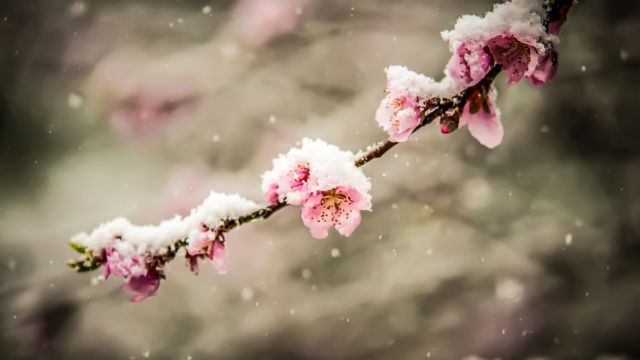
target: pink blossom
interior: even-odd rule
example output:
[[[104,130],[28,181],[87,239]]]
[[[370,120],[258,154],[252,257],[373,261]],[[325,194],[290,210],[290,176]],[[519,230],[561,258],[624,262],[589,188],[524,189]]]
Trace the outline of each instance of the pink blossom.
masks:
[[[405,95],[395,96],[389,93],[382,101],[376,112],[375,118],[378,123],[389,135],[389,140],[396,142],[405,142],[421,121],[421,110],[419,106],[418,99]]]
[[[487,45],[496,63],[502,65],[503,69],[506,73],[508,77],[508,84],[513,85],[520,81],[523,76],[530,76],[535,69],[538,63],[538,53],[535,47],[530,44],[521,41],[515,37],[510,35],[499,35],[487,41]]]
[[[466,103],[460,121],[460,126],[468,125],[471,135],[479,141],[480,143],[489,148],[493,148],[500,144],[503,138],[504,132],[500,119],[500,113],[495,104],[497,93],[493,86],[487,96],[482,96],[479,92],[475,92]]]
[[[197,257],[200,255],[204,255],[211,259],[215,270],[220,274],[226,274],[225,257],[225,250],[223,242],[221,241],[222,237],[214,230],[208,229],[210,228],[202,224],[201,229],[189,236],[187,249],[188,257],[188,264],[191,270],[197,270]]]
[[[552,14],[552,19],[549,23],[547,27],[550,34],[555,35],[559,35],[562,26],[566,20],[568,13],[570,9],[573,4],[573,1],[564,1],[564,4],[560,4],[558,9],[556,13]]]
[[[275,204],[279,202],[279,196],[278,191],[279,187],[277,183],[273,183],[271,184],[270,184],[269,188],[265,194],[265,199],[268,203],[273,204]]]
[[[424,109],[428,100],[438,97],[443,97],[444,85],[430,78],[412,71],[403,66],[389,66],[385,71],[387,76],[386,95],[376,111],[375,118],[377,122],[389,135],[389,140],[396,142],[405,142],[421,122]]]
[[[301,15],[303,10],[309,2],[309,0],[241,0],[235,7],[231,21],[232,27],[244,42],[253,47],[259,47],[279,36],[288,34],[294,31],[297,27],[302,19]]]
[[[215,270],[220,274],[226,274],[225,252],[226,253],[224,244],[220,240],[215,240],[212,245],[210,254],[209,256],[212,261]]]
[[[212,241],[215,239],[215,234],[213,234],[207,226],[202,225],[198,231],[194,231],[189,235],[187,249],[187,253],[192,256],[199,255],[203,255],[208,253],[207,250]]]
[[[329,229],[334,226],[339,233],[344,236],[349,236],[356,228],[359,224],[361,219],[360,210],[370,210],[371,205],[369,200],[353,188],[340,186],[330,190],[317,192],[310,196],[303,205],[302,214],[303,223],[309,228],[313,237],[318,238],[325,238],[328,234]]]
[[[283,200],[292,205],[299,205],[306,200],[308,190],[308,184],[310,180],[310,169],[308,164],[302,162],[297,164],[294,168],[288,171],[275,182],[270,185],[265,195],[266,200],[270,203],[274,204],[280,201],[280,194],[284,194],[284,198]]]
[[[114,247],[110,247],[105,250],[104,255],[106,259],[104,267],[103,276],[106,279],[112,274],[119,277],[127,278],[139,275],[146,271],[146,262],[142,257],[136,254],[126,255],[123,254]]]
[[[447,75],[465,88],[475,85],[482,79],[483,79],[490,69],[492,60],[491,55],[483,43],[476,41],[468,41],[457,46],[456,51],[450,59],[447,65],[446,70]]]
[[[535,69],[528,78],[531,83],[536,86],[540,86],[544,85],[552,80],[555,76],[558,68],[557,53],[551,49],[546,52],[540,59]]]
[[[123,287],[123,289],[134,293],[130,300],[133,302],[140,302],[153,295],[157,292],[160,284],[161,276],[157,270],[153,269],[154,270],[148,270],[145,275],[131,277],[127,283]]]

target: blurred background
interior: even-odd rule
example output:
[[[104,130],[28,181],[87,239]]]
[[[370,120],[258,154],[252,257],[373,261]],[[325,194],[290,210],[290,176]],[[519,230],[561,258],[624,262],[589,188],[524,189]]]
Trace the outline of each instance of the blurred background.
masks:
[[[373,182],[374,209],[349,239],[333,233],[325,240],[312,239],[295,209],[286,209],[269,219],[243,227],[228,236],[228,274],[222,277],[204,265],[196,277],[178,260],[171,263],[158,295],[140,304],[130,304],[118,278],[96,285],[92,274],[74,274],[64,263],[75,255],[67,245],[69,237],[119,215],[138,223],[155,223],[176,213],[185,214],[211,191],[236,192],[260,202],[260,174],[271,167],[270,160],[305,136],[318,137],[354,151],[386,137],[372,118],[385,86],[384,67],[397,63],[439,79],[449,54],[438,32],[452,27],[459,14],[488,12],[491,1],[439,0],[111,0],[3,0],[0,7],[0,347],[3,359],[509,359],[640,359],[638,304],[640,300],[640,124],[637,119],[640,72],[640,1],[581,1],[572,11],[561,35],[559,74],[553,83],[539,90],[524,82],[511,88],[499,77],[499,101],[506,130],[504,143],[493,151],[480,146],[464,128],[444,138],[432,125],[364,169]]]

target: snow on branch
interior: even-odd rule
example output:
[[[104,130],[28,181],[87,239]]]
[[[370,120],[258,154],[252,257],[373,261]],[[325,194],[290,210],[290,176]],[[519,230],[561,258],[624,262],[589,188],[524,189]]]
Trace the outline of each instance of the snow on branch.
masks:
[[[137,302],[155,294],[165,276],[164,265],[178,256],[183,257],[191,270],[197,272],[199,260],[210,259],[218,273],[225,273],[225,234],[237,227],[257,219],[265,219],[285,206],[300,206],[302,219],[314,238],[325,238],[332,227],[343,236],[349,236],[361,222],[360,211],[371,211],[370,181],[360,169],[363,165],[384,155],[389,149],[406,140],[419,129],[438,119],[442,134],[448,134],[463,126],[483,145],[492,148],[500,144],[504,134],[496,101],[497,93],[493,83],[500,71],[506,74],[508,84],[515,84],[524,78],[538,87],[552,80],[557,70],[557,42],[560,29],[574,0],[512,0],[497,5],[484,16],[466,15],[459,18],[453,30],[441,32],[443,39],[448,42],[452,56],[446,66],[443,77],[440,82],[399,65],[386,68],[386,94],[375,114],[375,120],[388,135],[388,139],[355,154],[320,140],[303,139],[301,146],[273,159],[273,168],[262,175],[262,189],[267,205],[263,207],[240,196],[212,192],[204,202],[185,217],[176,216],[157,225],[134,226],[126,219],[120,218],[104,223],[88,233],[77,234],[71,239],[70,246],[81,254],[81,258],[69,262],[69,266],[81,273],[104,267],[102,277],[116,276],[125,279],[124,289],[133,293],[131,300]]]

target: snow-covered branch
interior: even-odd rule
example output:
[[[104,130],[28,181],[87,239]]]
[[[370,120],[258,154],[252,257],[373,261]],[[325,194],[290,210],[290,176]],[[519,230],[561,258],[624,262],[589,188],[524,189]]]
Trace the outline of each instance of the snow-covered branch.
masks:
[[[489,149],[499,145],[504,135],[496,102],[497,93],[493,83],[498,73],[503,72],[508,76],[508,84],[514,84],[525,78],[538,87],[553,79],[557,69],[557,54],[555,49],[561,27],[574,0],[513,0],[497,5],[484,16],[463,15],[452,30],[442,32],[443,39],[448,42],[452,55],[445,69],[445,76],[439,81],[399,66],[387,67],[386,94],[375,114],[375,120],[388,135],[388,139],[355,154],[320,140],[303,139],[300,146],[274,159],[272,169],[263,174],[262,189],[267,205],[261,206],[238,195],[213,193],[186,217],[177,216],[158,225],[135,226],[122,217],[103,224],[88,233],[80,233],[72,238],[71,247],[83,255],[68,264],[78,272],[91,271],[104,266],[103,278],[113,275],[126,279],[125,289],[134,293],[132,301],[140,301],[154,294],[165,276],[164,265],[178,256],[184,257],[190,269],[196,273],[199,260],[210,259],[218,272],[224,273],[225,235],[235,228],[258,219],[265,219],[286,206],[300,206],[302,219],[314,238],[325,238],[333,226],[342,236],[349,236],[361,222],[360,211],[371,211],[370,181],[360,169],[363,165],[384,155],[389,149],[406,140],[419,129],[438,120],[441,133],[447,134],[467,125],[472,136]]]

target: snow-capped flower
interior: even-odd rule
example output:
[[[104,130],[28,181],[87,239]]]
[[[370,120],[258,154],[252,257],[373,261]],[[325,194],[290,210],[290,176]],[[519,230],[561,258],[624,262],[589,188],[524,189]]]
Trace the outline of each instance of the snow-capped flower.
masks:
[[[472,86],[476,84],[485,77],[491,67],[492,61],[491,55],[483,42],[476,41],[472,40],[467,42],[461,42],[455,46],[455,51],[448,63],[446,69],[446,74],[456,82],[463,89]]]
[[[112,274],[117,277],[128,278],[140,275],[146,273],[146,259],[140,254],[138,254],[130,243],[122,242],[114,244],[118,246],[114,246],[110,247],[105,250],[105,262],[103,276],[106,279]]]
[[[537,43],[528,43],[524,42],[512,35],[499,35],[487,41],[487,45],[492,55],[495,63],[500,64],[508,77],[508,84],[512,85],[517,83],[524,77],[530,78],[538,66],[540,55],[537,48]]]
[[[281,155],[273,160],[273,169],[263,174],[262,190],[266,197],[272,203],[279,201],[294,205],[303,205],[302,218],[305,225],[309,227],[314,237],[325,237],[330,227],[334,225],[342,235],[348,236],[358,226],[360,219],[359,210],[370,210],[370,183],[362,171],[354,165],[355,157],[351,152],[342,150],[321,140],[313,140],[304,138],[301,147],[292,149],[285,155]],[[326,204],[331,204],[331,209],[322,210]]]
[[[265,194],[266,201],[272,204],[279,203],[280,193],[285,194],[286,202],[292,205],[300,205],[305,200],[308,193],[308,185],[310,169],[306,162],[300,162],[278,179],[278,182],[271,183]]]
[[[356,189],[348,187],[340,186],[329,190],[316,192],[304,203],[302,211],[302,218],[305,225],[309,228],[312,235],[316,238],[323,238],[327,236],[330,228],[334,226],[339,233],[344,236],[349,236],[361,222],[360,210],[370,210],[371,206],[370,199],[361,195]]]
[[[135,294],[129,299],[133,302],[140,302],[155,294],[160,286],[161,276],[160,272],[154,269],[150,269],[143,275],[131,277],[128,281],[122,288]]]
[[[226,272],[224,257],[225,255],[225,251],[221,236],[215,229],[211,229],[205,225],[201,225],[201,228],[190,233],[188,239],[187,252],[189,260],[189,266],[192,271],[197,272],[197,259],[199,254],[207,257],[212,260],[214,269],[220,274],[225,274]]]
[[[459,126],[467,125],[472,136],[478,140],[482,144],[489,148],[493,148],[500,144],[503,138],[504,132],[500,119],[500,112],[495,103],[497,96],[496,88],[492,86],[488,93],[484,95],[479,91],[473,93],[467,101],[465,105],[461,116]]]
[[[468,15],[463,16],[457,21],[454,30],[442,32],[443,38],[448,41],[453,55],[447,67],[446,75],[462,85],[460,90],[478,83],[489,71],[491,64],[499,64],[508,75],[508,84],[515,84],[524,77],[539,84],[543,74],[535,73],[537,69],[550,69],[542,61],[547,53],[548,44],[554,39],[547,34],[540,15],[542,8],[538,2],[526,0],[515,0],[494,6],[494,10],[483,17]]]
[[[380,104],[375,114],[375,118],[378,123],[389,135],[389,140],[396,142],[402,142],[407,140],[411,134],[420,124],[425,106],[427,100],[441,95],[442,91],[441,85],[432,79],[409,70],[405,67],[401,66],[389,66],[385,71],[387,75],[387,85],[386,90],[387,94]]]

